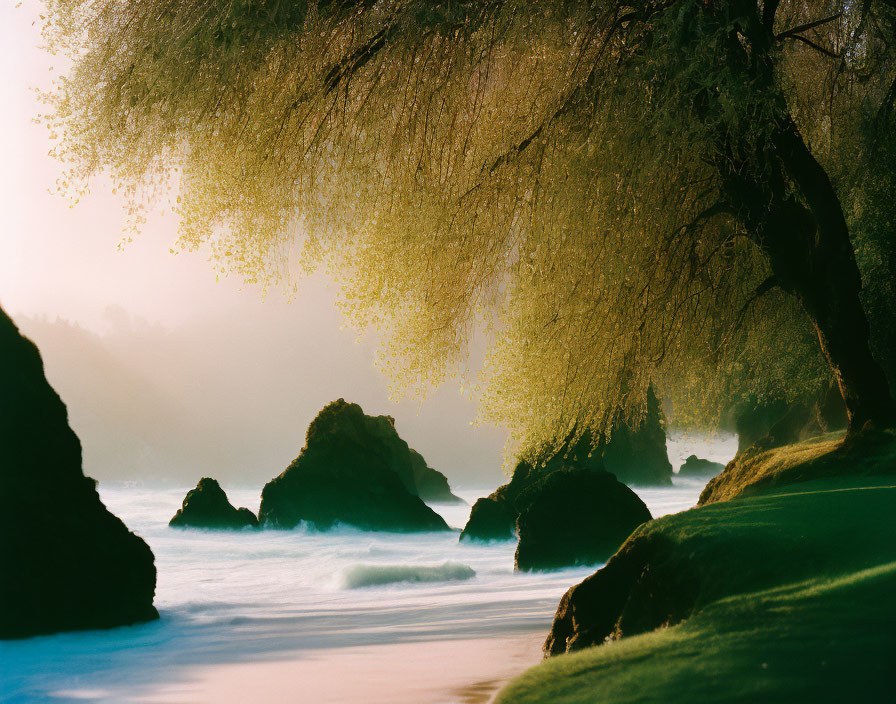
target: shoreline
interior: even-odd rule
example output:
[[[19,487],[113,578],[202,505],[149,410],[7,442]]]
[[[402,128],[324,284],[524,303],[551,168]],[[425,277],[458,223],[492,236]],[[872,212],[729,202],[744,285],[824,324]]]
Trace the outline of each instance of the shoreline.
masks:
[[[278,660],[196,666],[176,680],[160,683],[139,693],[127,694],[121,691],[74,687],[47,693],[52,701],[118,702],[126,704],[222,704],[262,700],[267,704],[340,704],[346,701],[364,701],[368,704],[487,704],[511,680],[540,661],[544,632],[538,631],[520,635],[334,648],[295,652],[293,656]]]

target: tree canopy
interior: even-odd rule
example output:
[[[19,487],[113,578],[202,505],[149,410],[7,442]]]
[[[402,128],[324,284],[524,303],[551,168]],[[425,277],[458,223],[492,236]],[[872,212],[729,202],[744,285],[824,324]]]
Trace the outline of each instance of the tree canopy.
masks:
[[[221,266],[251,280],[283,281],[298,243],[306,265],[327,265],[342,282],[346,308],[355,323],[384,331],[386,365],[400,382],[435,382],[462,362],[472,333],[484,323],[495,335],[484,373],[485,417],[510,426],[518,443],[530,447],[579,429],[603,430],[620,405],[634,416],[644,412],[648,384],[676,402],[676,418],[707,423],[734,394],[801,392],[826,384],[833,369],[842,389],[856,360],[830,344],[841,328],[827,312],[855,309],[811,294],[793,263],[803,257],[816,280],[825,280],[814,256],[836,261],[849,297],[858,292],[852,249],[825,231],[843,217],[868,251],[869,268],[881,267],[891,234],[878,232],[892,204],[896,5],[886,0],[730,0],[554,1],[490,0],[205,0],[49,0],[45,32],[51,48],[73,56],[73,68],[52,97],[51,125],[60,137],[57,153],[71,168],[65,182],[79,185],[104,168],[138,201],[159,186],[174,184],[184,246],[211,244]],[[803,240],[786,239],[812,218]]]

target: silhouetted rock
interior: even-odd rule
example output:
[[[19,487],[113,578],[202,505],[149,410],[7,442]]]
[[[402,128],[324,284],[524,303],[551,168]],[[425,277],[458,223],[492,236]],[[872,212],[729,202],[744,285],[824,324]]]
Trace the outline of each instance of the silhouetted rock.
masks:
[[[592,454],[602,458],[604,467],[620,481],[631,486],[670,486],[673,470],[668,458],[666,443],[665,422],[660,404],[652,388],[648,387],[646,415],[634,429],[621,420],[617,421],[611,431],[609,441],[601,442]]]
[[[270,481],[263,489],[259,520],[265,526],[287,528],[306,522],[320,529],[327,529],[339,522],[365,529],[408,532],[415,531],[449,530],[444,520],[406,487],[407,476],[413,477],[412,459],[408,445],[397,435],[392,417],[365,415],[359,405],[340,400],[327,405],[309,425],[305,445],[300,454],[281,475]]]
[[[452,493],[447,479],[443,474],[428,466],[424,458],[416,450],[410,449],[411,462],[413,475],[413,490],[409,489],[410,493],[415,493],[425,501],[445,503],[455,503],[464,501]]]
[[[0,523],[0,638],[14,638],[66,630],[106,628],[158,618],[153,602],[156,578],[153,554],[144,541],[132,533],[101,503],[94,480],[82,474],[80,442],[68,424],[66,407],[45,378],[41,357],[36,347],[20,334],[11,320],[0,309],[0,494],[4,503]]]
[[[505,502],[489,496],[476,501],[472,508],[468,522],[461,534],[460,539],[488,541],[493,540],[515,540],[516,514]]]
[[[246,508],[235,508],[229,501],[225,493],[216,480],[209,478],[201,478],[195,489],[189,490],[183,502],[182,507],[169,522],[169,526],[180,527],[194,527],[218,529],[238,529],[248,527],[258,527],[258,521],[253,512]]]
[[[639,525],[652,519],[649,510],[635,493],[609,473],[581,468],[570,468],[554,472],[527,489],[518,501],[526,505],[518,519],[519,542],[515,558],[516,567],[521,570],[546,570],[581,564],[593,564],[607,560]]]
[[[472,509],[467,523],[461,534],[460,539],[477,540],[486,541],[512,539],[516,536],[516,521],[524,505],[517,505],[517,500],[524,491],[537,481],[560,467],[560,459],[552,458],[543,465],[537,468],[525,461],[519,462],[513,472],[510,482],[499,487],[487,497],[477,500]]]
[[[716,476],[724,470],[726,465],[699,458],[692,454],[685,461],[681,466],[678,473],[680,477],[689,477],[704,478]]]

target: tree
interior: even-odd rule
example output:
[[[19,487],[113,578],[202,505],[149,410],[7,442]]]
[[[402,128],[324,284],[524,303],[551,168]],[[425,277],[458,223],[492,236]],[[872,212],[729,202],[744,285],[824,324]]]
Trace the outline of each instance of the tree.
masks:
[[[666,394],[694,386],[697,369],[709,397],[740,367],[775,366],[783,355],[777,341],[802,336],[808,323],[843,395],[852,428],[892,422],[893,404],[883,372],[870,352],[868,321],[859,299],[861,284],[842,198],[853,191],[830,174],[860,173],[872,161],[852,110],[858,106],[878,135],[892,131],[896,60],[892,40],[896,11],[890,1],[668,0],[561,2],[506,0],[319,0],[310,3],[273,0],[144,0],[136,2],[50,0],[46,32],[51,47],[71,53],[75,66],[54,97],[53,126],[62,137],[58,155],[70,162],[76,183],[105,167],[135,195],[178,174],[183,243],[190,248],[209,241],[225,266],[249,278],[281,279],[300,231],[307,261],[329,265],[344,281],[346,308],[357,323],[383,329],[390,369],[403,381],[434,381],[460,360],[473,329],[485,320],[496,338],[485,372],[487,416],[507,423],[527,446],[589,428],[602,431],[620,407],[643,414],[650,381]]]

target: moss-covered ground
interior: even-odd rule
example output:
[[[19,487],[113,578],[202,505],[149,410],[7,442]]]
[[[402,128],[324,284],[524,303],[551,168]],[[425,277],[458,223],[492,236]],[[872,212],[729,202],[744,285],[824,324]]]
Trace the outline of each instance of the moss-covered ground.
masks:
[[[701,566],[701,596],[694,615],[677,625],[548,660],[512,681],[497,697],[498,704],[632,703],[661,702],[696,704],[703,702],[896,702],[896,476],[852,477],[818,479],[752,496],[708,505],[649,523],[640,531],[660,531]]]

